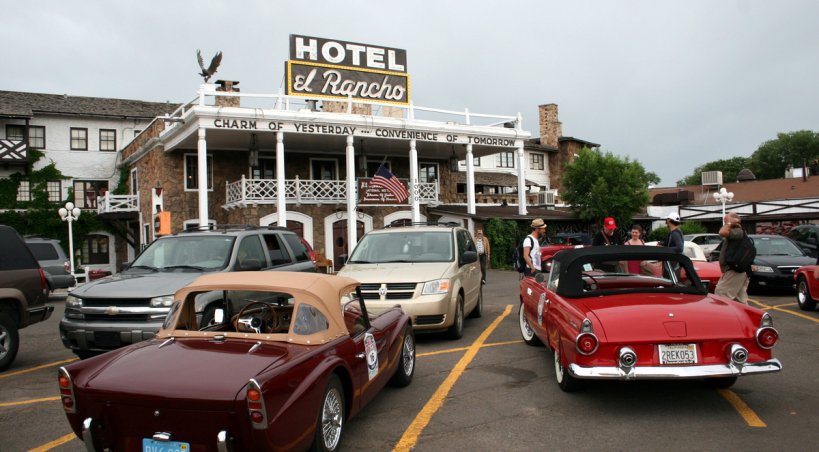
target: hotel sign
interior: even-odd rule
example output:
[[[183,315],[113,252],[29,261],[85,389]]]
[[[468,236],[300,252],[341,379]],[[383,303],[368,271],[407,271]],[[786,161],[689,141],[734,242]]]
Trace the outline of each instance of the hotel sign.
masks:
[[[286,62],[287,95],[344,100],[349,98],[398,104],[409,104],[409,76],[406,71],[406,50],[378,46],[297,35],[290,35],[290,61]]]
[[[409,201],[409,199],[403,202],[399,202],[397,197],[387,189],[379,186],[370,185],[371,178],[357,178],[358,188],[358,205],[406,205]],[[404,181],[401,181],[401,184],[406,185]]]

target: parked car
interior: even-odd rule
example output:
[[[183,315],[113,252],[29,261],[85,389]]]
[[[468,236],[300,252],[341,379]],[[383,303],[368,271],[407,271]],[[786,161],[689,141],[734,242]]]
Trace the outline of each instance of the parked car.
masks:
[[[787,237],[797,243],[803,250],[808,255],[815,258],[819,257],[819,225],[813,224],[806,224],[796,226],[787,233]]]
[[[804,266],[797,269],[794,274],[794,278],[797,290],[797,302],[800,309],[806,311],[811,311],[815,309],[817,305],[817,300],[819,300],[819,279],[815,276],[819,276],[819,259],[815,265]]]
[[[154,337],[168,313],[175,292],[203,274],[213,272],[274,270],[315,272],[316,268],[298,235],[284,228],[230,227],[219,230],[183,232],[158,238],[142,251],[124,271],[80,286],[67,295],[65,314],[60,323],[60,334],[64,345],[80,357],[84,358]],[[208,323],[213,317],[217,305],[202,298],[196,308],[196,313]]]
[[[700,246],[705,254],[705,256],[709,256],[712,251],[722,242],[722,237],[716,233],[702,233],[698,234],[688,234],[684,235],[684,241],[690,241]]]
[[[794,273],[800,267],[815,263],[817,259],[809,257],[795,242],[786,237],[777,235],[752,234],[748,236],[753,240],[757,252],[754,262],[756,270],[751,272],[749,290],[758,290],[762,288],[784,289],[793,290],[794,284]],[[720,245],[712,253],[712,260],[718,261],[722,246]]]
[[[591,245],[592,241],[591,235],[587,233],[559,233],[540,246],[541,256],[541,267],[543,272],[547,272],[551,271],[551,262],[554,255],[558,252],[567,249],[580,248]]]
[[[25,237],[26,244],[33,254],[41,267],[46,273],[46,278],[50,292],[59,289],[73,287],[76,283],[74,275],[71,272],[70,261],[58,240],[38,237]]]
[[[45,273],[15,229],[5,225],[0,225],[0,241],[2,248],[0,255],[0,372],[9,367],[16,358],[20,346],[19,330],[38,322],[48,319],[55,308],[46,304],[49,292]]]
[[[722,275],[722,271],[718,262],[708,261],[705,254],[700,246],[693,242],[685,241],[683,254],[691,260],[695,270],[702,283],[707,288],[709,292],[713,293]],[[659,262],[655,261],[649,265],[645,265],[644,268],[650,268],[653,275],[658,276],[662,275],[662,267]],[[658,241],[646,242],[646,246],[656,246]]]
[[[778,339],[770,314],[756,308],[708,293],[697,275],[689,258],[664,247],[625,246],[621,247],[593,247],[564,251],[555,256],[552,271],[548,276],[524,277],[520,283],[519,327],[524,340],[529,345],[544,344],[553,351],[556,380],[563,391],[577,390],[586,379],[632,380],[649,379],[703,379],[713,386],[725,388],[734,384],[739,376],[779,371],[782,365],[770,352]],[[606,272],[600,269],[609,267],[611,262],[660,261],[664,271],[661,276]]]
[[[465,313],[469,313],[473,317],[480,317],[482,313],[482,295],[481,272],[476,250],[470,233],[462,227],[450,224],[391,227],[371,231],[363,236],[338,274],[360,281],[362,293],[372,311],[378,313],[398,304],[410,315],[415,330],[434,331],[446,331],[450,338],[457,339],[462,337]]]
[[[408,316],[396,306],[375,316],[370,313],[355,280],[331,275],[287,272],[260,272],[206,274],[176,293],[171,309],[156,338],[60,368],[58,378],[62,404],[72,429],[89,450],[154,450],[158,451],[221,450],[308,450],[339,450],[345,424],[381,391],[388,382],[396,386],[410,385],[415,371],[415,342]],[[219,297],[218,321],[209,325],[198,322],[195,313],[198,297]]]

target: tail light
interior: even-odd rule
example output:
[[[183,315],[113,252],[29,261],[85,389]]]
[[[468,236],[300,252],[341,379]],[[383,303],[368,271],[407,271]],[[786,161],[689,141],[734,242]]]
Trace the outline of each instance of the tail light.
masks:
[[[250,379],[246,387],[246,398],[249,418],[250,418],[253,429],[267,429],[267,418],[263,395],[260,387],[255,379]]]
[[[47,281],[44,270],[41,268],[39,268],[39,273],[41,285],[41,289],[46,295],[48,292],[48,286]]]
[[[773,320],[769,313],[764,313],[760,321],[760,326],[756,332],[756,339],[759,346],[766,349],[772,348],[778,340],[778,334],[777,330],[773,328]]]
[[[748,353],[747,349],[742,346],[738,344],[733,344],[730,349],[730,354],[729,359],[735,364],[745,364],[748,358]]]
[[[576,338],[575,342],[578,353],[587,356],[593,354],[597,349],[599,345],[599,341],[593,332],[592,322],[588,319],[584,319],[581,326],[580,333]]]
[[[64,367],[60,367],[58,373],[58,383],[63,407],[66,413],[76,413],[76,400],[74,392],[73,383],[70,375]]]
[[[71,273],[70,261],[64,261],[63,265],[64,269],[67,273]]]
[[[632,348],[628,347],[621,347],[619,354],[619,363],[621,367],[626,368],[630,368],[634,366],[637,361],[636,352]]]

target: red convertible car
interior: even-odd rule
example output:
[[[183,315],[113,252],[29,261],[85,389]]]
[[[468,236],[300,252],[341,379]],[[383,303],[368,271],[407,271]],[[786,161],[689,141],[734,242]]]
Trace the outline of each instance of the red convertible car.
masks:
[[[819,265],[811,265],[807,266],[803,266],[797,269],[794,274],[794,278],[796,283],[797,293],[797,302],[800,309],[806,311],[811,311],[815,309],[817,305],[817,300],[819,300]]]
[[[288,272],[242,272],[204,275],[178,292],[158,337],[60,368],[57,376],[63,408],[74,431],[90,450],[191,451],[244,450],[338,450],[345,423],[368,403],[389,382],[401,387],[410,384],[414,373],[415,347],[413,332],[407,316],[398,306],[377,316],[368,315],[357,281],[339,276]],[[198,297],[222,300],[214,321],[199,326],[194,306]]]
[[[704,379],[713,386],[726,388],[734,384],[737,377],[781,370],[781,363],[771,355],[778,338],[769,314],[753,307],[708,293],[697,275],[689,258],[663,247],[595,247],[563,251],[555,256],[552,270],[546,279],[543,274],[523,278],[520,283],[519,325],[524,341],[530,345],[546,344],[553,352],[557,384],[565,391],[577,390],[585,379]],[[658,261],[663,269],[660,275],[640,275],[616,270],[629,261]]]

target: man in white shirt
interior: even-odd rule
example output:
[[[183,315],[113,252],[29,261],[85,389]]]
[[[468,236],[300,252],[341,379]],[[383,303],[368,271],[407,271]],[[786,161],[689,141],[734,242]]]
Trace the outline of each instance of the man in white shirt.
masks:
[[[530,223],[533,230],[531,234],[527,235],[523,242],[523,257],[526,263],[527,267],[524,272],[524,276],[532,276],[541,271],[541,255],[539,241],[546,231],[546,225],[543,219],[537,218]]]

